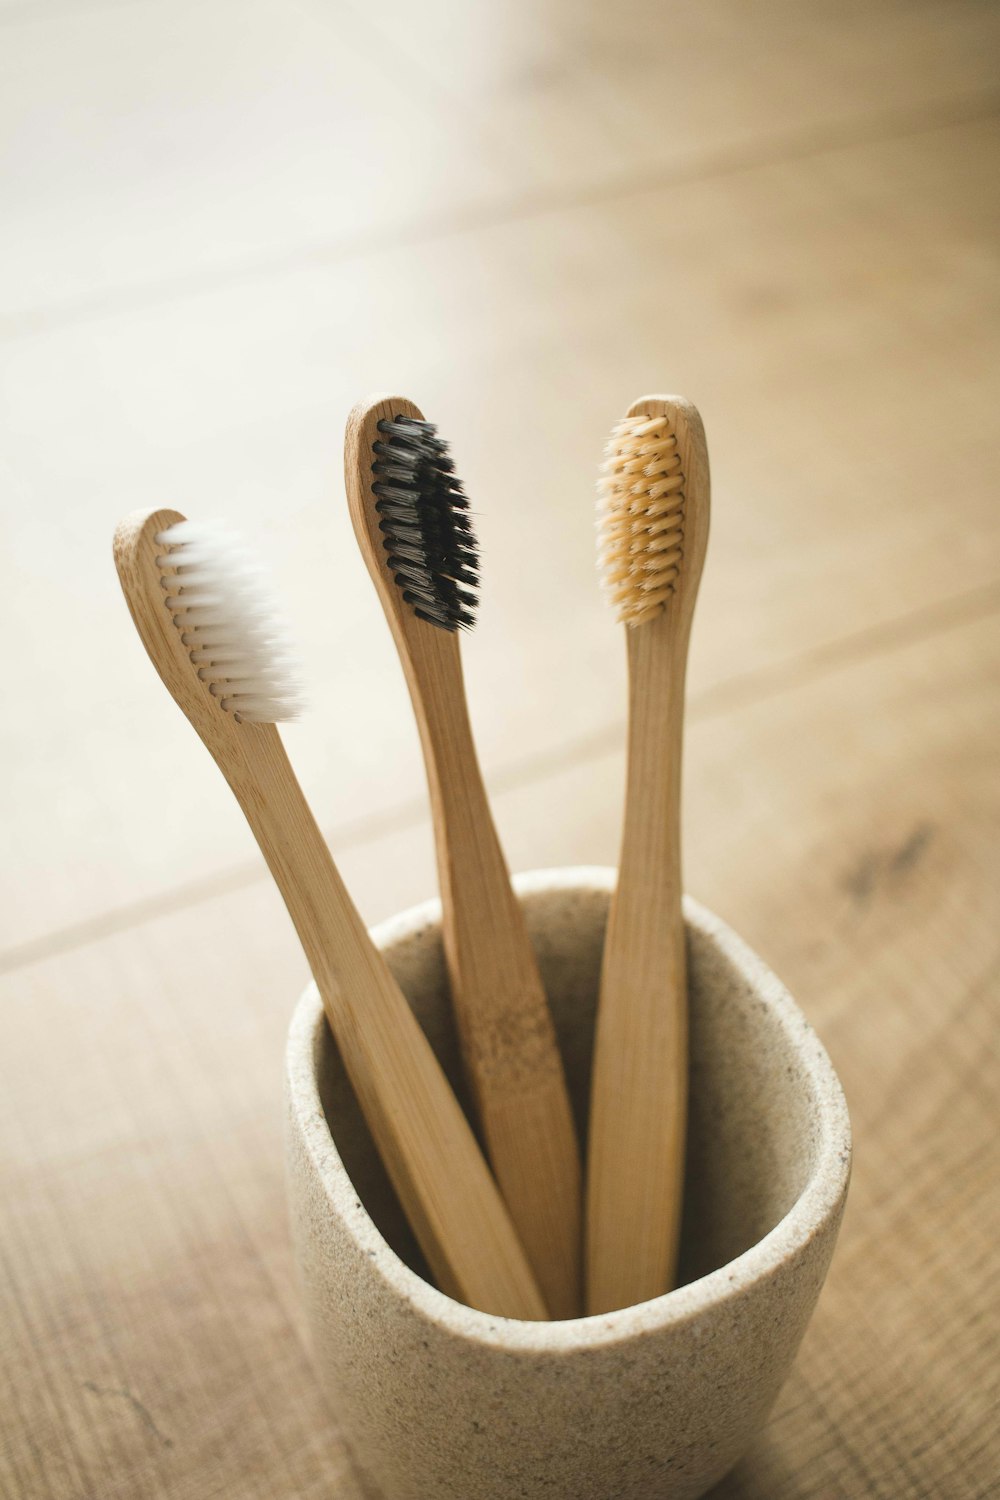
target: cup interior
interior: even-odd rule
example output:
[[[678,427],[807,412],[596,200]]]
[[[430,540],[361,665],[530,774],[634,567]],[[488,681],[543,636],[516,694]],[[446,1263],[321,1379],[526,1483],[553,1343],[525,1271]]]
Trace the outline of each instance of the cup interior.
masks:
[[[689,1122],[679,1284],[690,1282],[728,1263],[756,1243],[782,1220],[805,1188],[819,1159],[821,1133],[813,1080],[786,1022],[737,960],[696,923],[688,925],[690,1040]],[[560,1042],[581,1141],[586,1142],[591,1056],[602,946],[609,900],[608,889],[580,885],[529,891],[522,899]],[[322,1024],[315,1034],[314,1063],[322,1107],[342,1162],[362,1203],[390,1247],[422,1278],[431,1279],[378,1156],[328,1028]],[[438,924],[428,921],[403,929],[383,950],[465,1109],[470,1112],[451,1012]]]

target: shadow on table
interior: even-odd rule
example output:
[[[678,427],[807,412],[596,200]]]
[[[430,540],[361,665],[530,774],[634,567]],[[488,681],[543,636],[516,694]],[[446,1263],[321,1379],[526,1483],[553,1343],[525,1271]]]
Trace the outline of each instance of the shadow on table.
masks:
[[[706,1495],[705,1500],[773,1500],[777,1493],[794,1493],[793,1473],[786,1460],[782,1457],[780,1446],[763,1433],[755,1442],[749,1452],[723,1480]]]

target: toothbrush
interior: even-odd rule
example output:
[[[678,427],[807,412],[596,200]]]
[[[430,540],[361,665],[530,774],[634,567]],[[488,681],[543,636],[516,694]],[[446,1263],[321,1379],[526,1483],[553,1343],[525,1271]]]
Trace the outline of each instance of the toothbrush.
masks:
[[[672,1288],[681,1218],[687,1103],[687,1013],[685,940],[681,901],[680,800],[684,686],[691,623],[707,542],[709,518],[709,469],[703,427],[696,407],[681,397],[648,397],[634,403],[609,440],[600,488],[599,570],[618,619],[626,625],[629,684],[627,783],[618,883],[611,905],[603,953],[592,1078],[587,1191],[587,1311],[601,1313],[656,1297]]]
[[[514,896],[477,762],[465,698],[457,632],[473,624],[478,582],[477,552],[466,499],[443,440],[412,402],[399,398],[373,398],[356,406],[347,423],[345,458],[346,487],[354,529],[397,645],[417,718],[430,790],[442,903],[444,946],[462,1051],[486,1147],[501,1190],[553,1318],[570,1318],[580,1313],[582,1270],[582,1193],[579,1151],[558,1043],[521,909]]]
[[[171,509],[133,513],[118,526],[113,547],[120,580],[137,630],[157,672],[221,769],[249,822],[298,932],[349,1076],[385,1166],[441,1290],[483,1311],[515,1318],[544,1320],[546,1309],[507,1212],[470,1128],[428,1042],[350,900],[286,757],[276,724],[298,710],[294,678],[260,573],[228,532],[211,524],[190,522]]]

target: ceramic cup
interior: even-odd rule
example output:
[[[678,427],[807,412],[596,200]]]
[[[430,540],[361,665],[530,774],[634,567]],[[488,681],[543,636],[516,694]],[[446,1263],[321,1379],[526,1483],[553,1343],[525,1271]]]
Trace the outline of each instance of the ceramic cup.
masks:
[[[315,1359],[366,1489],[384,1500],[676,1500],[701,1495],[726,1473],[761,1428],[792,1363],[828,1269],[849,1180],[850,1130],[843,1094],[823,1047],[779,981],[720,919],[690,900],[685,904],[690,968],[690,1117],[680,1287],[665,1296],[609,1314],[563,1322],[531,1323],[485,1315],[451,1300],[432,1285],[383,1172],[329,1034],[315,988],[304,993],[292,1022],[287,1057],[290,1199],[296,1250]],[[516,879],[558,1030],[583,1141],[585,1137],[589,1066],[602,942],[614,871],[583,868],[535,873]],[[373,934],[460,1093],[460,1064],[449,1016],[437,903],[429,903],[379,925]]]

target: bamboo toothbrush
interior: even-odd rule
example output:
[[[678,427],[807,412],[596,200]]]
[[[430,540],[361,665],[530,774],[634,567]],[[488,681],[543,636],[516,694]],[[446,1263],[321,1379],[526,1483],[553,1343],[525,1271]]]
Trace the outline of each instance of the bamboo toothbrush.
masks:
[[[682,1200],[687,1101],[687,998],[680,853],[680,793],[685,671],[692,618],[707,543],[709,516],[709,471],[704,432],[697,409],[681,397],[648,397],[634,403],[609,440],[600,488],[599,569],[618,619],[626,624],[629,682],[629,726],[624,826],[617,888],[611,904],[603,955],[592,1080],[587,1196],[587,1311],[593,1315],[646,1300],[670,1290],[675,1272]]]
[[[481,1310],[514,1318],[543,1319],[547,1312],[507,1212],[470,1128],[429,1044],[350,900],[288,762],[275,723],[295,713],[294,682],[260,575],[228,533],[209,524],[189,522],[171,509],[135,513],[120,524],[113,543],[119,576],[136,628],[161,678],[204,742],[232,789],[264,854],[306,952],[329,1022],[378,1149],[426,1258],[443,1291]]]
[[[442,439],[413,403],[401,398],[374,398],[358,405],[348,419],[345,452],[346,485],[353,526],[397,645],[418,722],[432,802],[447,964],[465,1065],[492,1166],[553,1318],[570,1318],[580,1313],[582,1269],[582,1196],[579,1152],[560,1054],[538,969],[493,823],[474,748],[464,689],[457,631],[473,623],[478,579],[476,548],[465,497]]]

